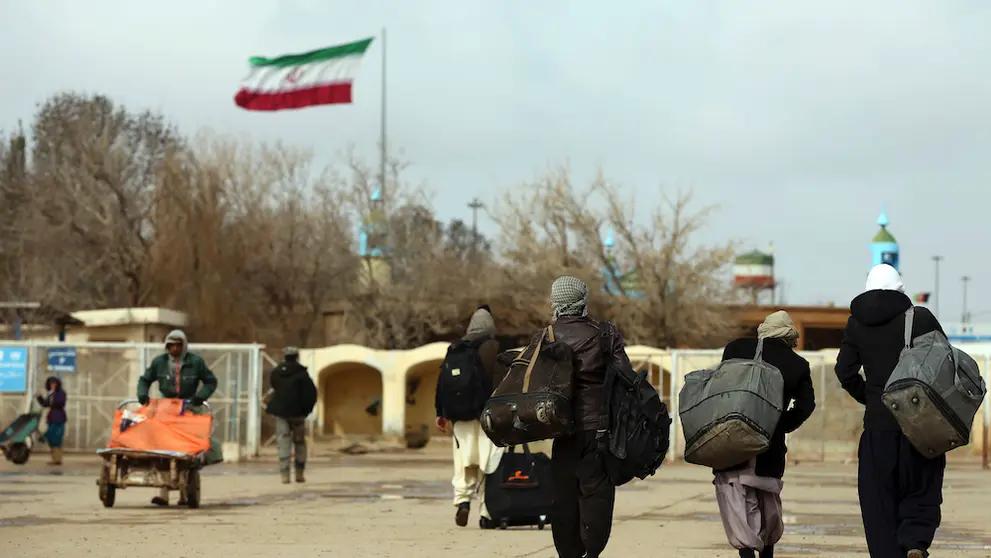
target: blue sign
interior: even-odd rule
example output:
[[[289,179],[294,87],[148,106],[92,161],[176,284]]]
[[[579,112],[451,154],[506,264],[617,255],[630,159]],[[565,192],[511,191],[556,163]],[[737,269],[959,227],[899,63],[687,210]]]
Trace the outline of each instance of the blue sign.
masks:
[[[76,348],[72,347],[64,347],[60,348],[50,348],[48,351],[48,370],[51,372],[67,372],[71,373],[76,371]]]
[[[23,393],[27,391],[27,359],[28,353],[27,348],[23,347],[0,346],[0,393]]]

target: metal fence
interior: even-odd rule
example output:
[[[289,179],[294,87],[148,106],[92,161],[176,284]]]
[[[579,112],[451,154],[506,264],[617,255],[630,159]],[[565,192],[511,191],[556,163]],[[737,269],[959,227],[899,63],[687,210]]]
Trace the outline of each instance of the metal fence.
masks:
[[[834,371],[837,350],[799,353],[809,362],[816,395],[816,410],[803,426],[787,437],[789,459],[815,461],[842,461],[856,458],[859,439],[863,429],[863,406],[856,402],[840,385]],[[721,362],[722,350],[673,350],[631,353],[631,360],[638,369],[651,369],[653,382],[670,410],[672,417],[668,461],[683,458],[685,442],[678,417],[679,395],[685,375],[695,370],[711,368]],[[987,398],[976,419],[970,447],[951,453],[953,459],[982,458],[986,468],[991,462],[991,398]],[[991,385],[991,355],[973,354],[982,369],[986,384]]]
[[[43,391],[46,377],[55,376],[61,378],[68,397],[65,448],[69,450],[91,450],[105,446],[109,438],[114,413],[119,401],[135,398],[137,381],[154,357],[163,352],[162,344],[140,343],[84,343],[72,344],[37,341],[12,342],[0,341],[0,349],[24,346],[27,350],[27,390],[22,393],[0,393],[0,428],[13,421],[16,416],[30,409],[34,396]],[[261,428],[261,386],[262,346],[235,344],[191,344],[190,351],[200,355],[219,380],[217,390],[209,400],[214,414],[214,432],[223,443],[238,443],[239,450],[251,455],[257,455]],[[76,359],[74,372],[49,372],[49,350],[75,347]],[[156,384],[152,391],[152,397],[160,396]]]

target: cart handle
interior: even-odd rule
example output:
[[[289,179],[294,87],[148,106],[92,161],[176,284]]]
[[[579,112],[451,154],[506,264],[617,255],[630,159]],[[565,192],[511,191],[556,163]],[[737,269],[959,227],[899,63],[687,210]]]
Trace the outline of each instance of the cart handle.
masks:
[[[117,407],[118,410],[122,409],[126,406],[132,404],[140,404],[140,401],[136,399],[128,399],[120,402]],[[212,409],[208,402],[204,400],[202,406],[206,408],[212,416]],[[185,399],[186,402],[191,402],[191,399]]]

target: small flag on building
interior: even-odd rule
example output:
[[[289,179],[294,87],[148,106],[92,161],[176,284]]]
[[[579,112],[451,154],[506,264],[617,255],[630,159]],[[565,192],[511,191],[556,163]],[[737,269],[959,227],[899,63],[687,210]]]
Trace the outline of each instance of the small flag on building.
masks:
[[[234,99],[237,105],[248,110],[271,111],[302,108],[315,105],[348,103],[352,102],[352,84],[364,54],[373,38],[298,54],[290,54],[273,58],[259,57],[250,57],[251,72],[243,81]]]
[[[929,302],[930,296],[930,292],[920,292],[915,294],[915,302],[919,304],[925,304]]]

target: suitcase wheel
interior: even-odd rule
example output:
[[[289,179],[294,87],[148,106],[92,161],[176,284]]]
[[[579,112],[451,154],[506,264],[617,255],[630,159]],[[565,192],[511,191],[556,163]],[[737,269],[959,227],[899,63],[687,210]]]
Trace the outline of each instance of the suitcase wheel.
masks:
[[[545,526],[546,525],[544,520],[542,519],[541,518],[538,522],[537,526],[538,530],[544,530]]]
[[[499,528],[501,530],[506,530],[508,527],[508,520],[504,518],[500,521]]]

